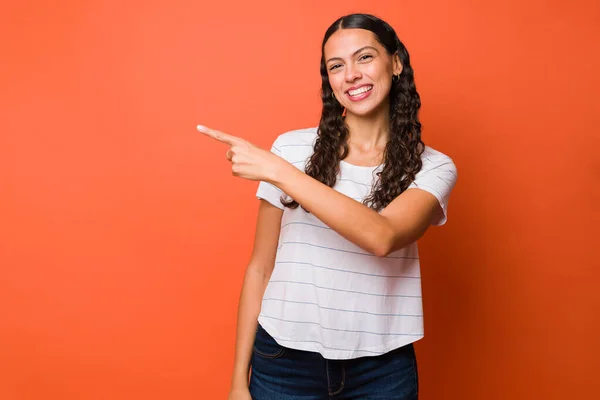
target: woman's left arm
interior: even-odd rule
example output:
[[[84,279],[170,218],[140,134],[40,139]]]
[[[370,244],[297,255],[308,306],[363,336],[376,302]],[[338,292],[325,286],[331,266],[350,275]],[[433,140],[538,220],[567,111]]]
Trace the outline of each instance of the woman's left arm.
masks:
[[[278,187],[329,227],[345,238],[371,254],[383,257],[394,251],[404,247],[420,238],[426,231],[440,206],[435,196],[423,190],[411,188],[401,194],[379,213],[352,198],[348,197],[307,175],[289,163],[278,169],[278,173],[274,175],[270,183]]]
[[[276,186],[340,235],[369,253],[382,257],[415,241],[423,235],[436,216],[443,212],[440,205],[446,198],[447,194],[455,182],[448,182],[434,174],[430,179],[424,179],[425,186],[429,186],[431,191],[416,189],[414,184],[390,203],[379,213],[364,205],[342,194],[304,173],[282,158],[268,151],[259,148],[244,139],[198,125],[199,131],[212,138],[230,146],[226,157],[232,164],[232,174],[245,179],[266,181]],[[451,168],[445,172],[451,174],[452,181],[457,175]],[[434,189],[442,181],[446,189]]]

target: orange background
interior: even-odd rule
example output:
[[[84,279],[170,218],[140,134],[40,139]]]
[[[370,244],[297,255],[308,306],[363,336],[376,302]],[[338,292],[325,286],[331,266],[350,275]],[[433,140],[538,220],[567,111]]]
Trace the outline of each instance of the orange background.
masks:
[[[427,336],[417,346],[423,400],[592,399],[598,395],[600,305],[598,291],[599,188],[599,7],[595,1],[389,1],[364,7],[365,1],[242,2],[218,1],[214,5],[188,0],[122,2],[67,0],[59,2],[33,1],[0,6],[0,400],[48,399],[221,399],[226,397],[233,361],[234,328],[238,294],[251,249],[258,201],[254,198],[256,183],[233,178],[224,155],[226,148],[195,133],[198,122],[235,134],[268,148],[278,133],[317,124],[320,111],[319,44],[328,25],[344,13],[365,11],[380,15],[394,26],[411,53],[421,96],[425,143],[454,157],[460,176],[451,200],[448,225],[430,230],[421,243]]]

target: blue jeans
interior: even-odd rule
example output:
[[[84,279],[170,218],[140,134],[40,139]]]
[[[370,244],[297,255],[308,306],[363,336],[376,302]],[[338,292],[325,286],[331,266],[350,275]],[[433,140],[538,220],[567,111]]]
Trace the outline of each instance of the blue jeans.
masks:
[[[418,375],[414,347],[410,344],[382,355],[348,360],[327,360],[317,353],[286,348],[279,345],[259,324],[256,336],[251,363],[252,367],[250,383],[250,392],[253,400],[346,400],[350,399],[371,400],[418,400]]]

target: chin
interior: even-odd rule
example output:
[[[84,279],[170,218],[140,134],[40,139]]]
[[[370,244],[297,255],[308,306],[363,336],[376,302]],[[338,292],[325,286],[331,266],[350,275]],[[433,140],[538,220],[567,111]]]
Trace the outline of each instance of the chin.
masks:
[[[356,116],[365,117],[371,117],[375,116],[382,111],[386,109],[387,103],[385,98],[381,99],[377,99],[373,98],[367,100],[372,100],[361,104],[353,104],[352,103],[353,107],[347,107],[346,112],[352,114]]]
[[[383,104],[379,104],[379,105],[367,107],[356,107],[352,109],[348,108],[346,112],[361,117],[369,117],[377,115],[377,114],[382,108]]]

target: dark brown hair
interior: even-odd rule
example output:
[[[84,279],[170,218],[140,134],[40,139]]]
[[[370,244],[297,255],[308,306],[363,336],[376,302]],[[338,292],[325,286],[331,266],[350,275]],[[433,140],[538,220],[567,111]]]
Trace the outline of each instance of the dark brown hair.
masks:
[[[332,24],[326,32],[322,44],[320,72],[322,80],[321,94],[323,105],[317,138],[314,145],[314,152],[307,162],[305,169],[306,174],[331,187],[335,185],[339,171],[339,162],[348,155],[348,128],[342,115],[343,107],[332,95],[333,91],[329,82],[324,53],[324,47],[331,35],[340,29],[364,29],[372,32],[391,57],[397,52],[403,69],[398,80],[393,80],[389,96],[390,104],[390,117],[389,140],[384,151],[383,168],[377,174],[378,179],[372,191],[364,200],[364,204],[377,211],[381,211],[396,197],[408,188],[422,167],[421,156],[425,146],[421,138],[421,124],[418,118],[418,114],[421,104],[414,80],[414,74],[407,49],[399,39],[393,28],[381,19],[367,14],[352,14],[340,18]],[[297,208],[299,204],[293,200],[281,200],[284,207]]]

